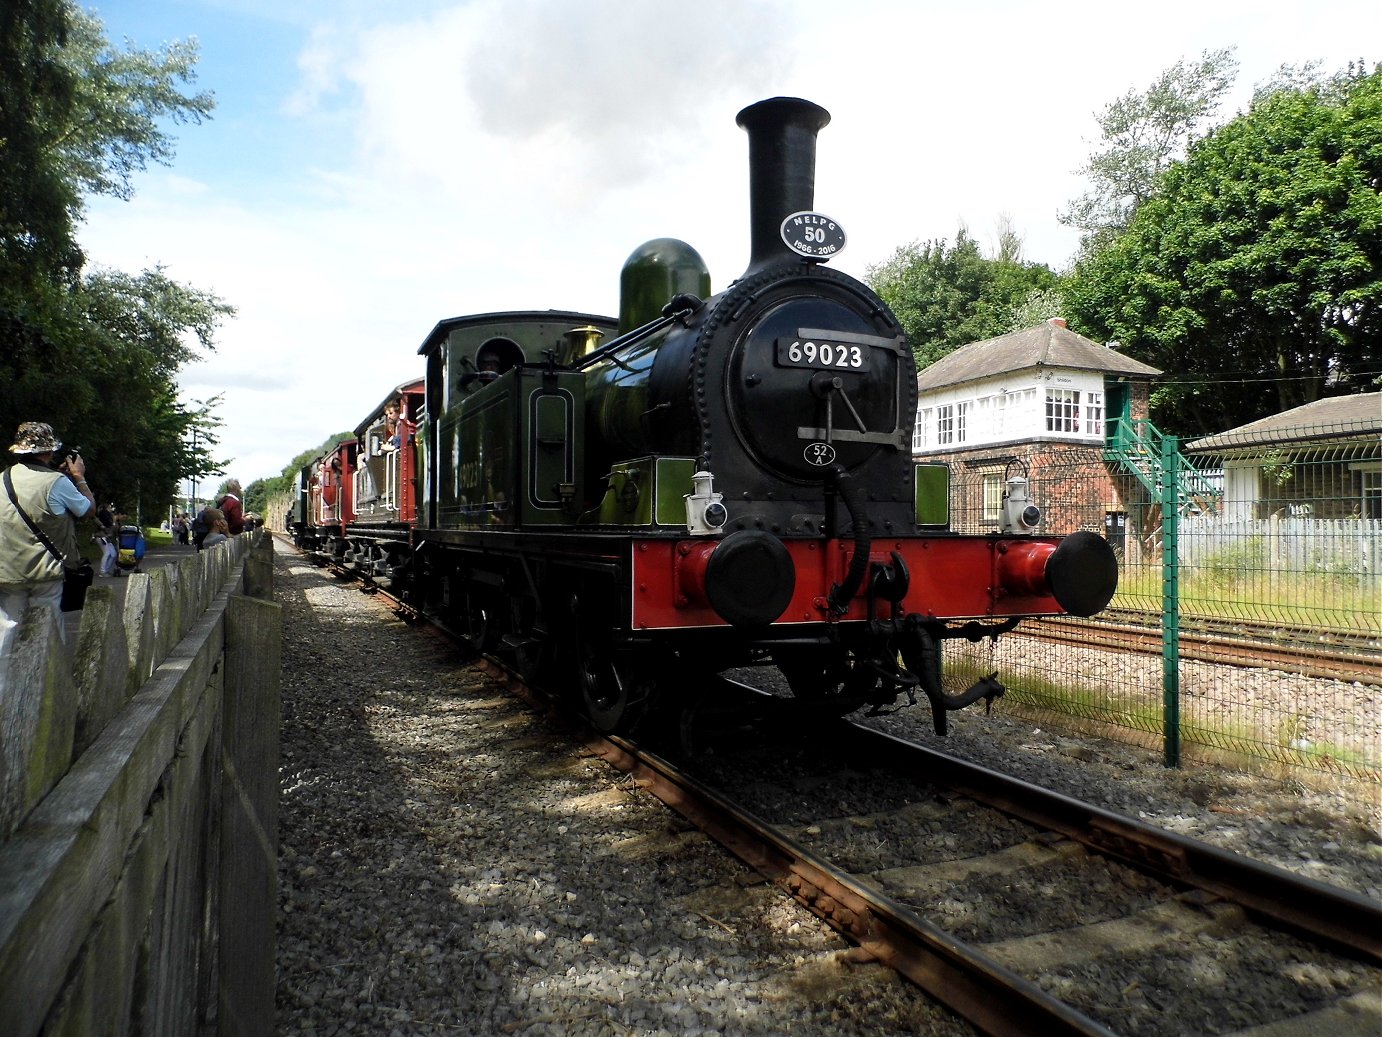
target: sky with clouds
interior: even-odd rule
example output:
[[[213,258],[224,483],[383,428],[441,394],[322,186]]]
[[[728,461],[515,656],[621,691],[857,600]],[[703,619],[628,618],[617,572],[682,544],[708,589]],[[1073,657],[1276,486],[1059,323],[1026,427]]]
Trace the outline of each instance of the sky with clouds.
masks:
[[[421,374],[417,347],[438,319],[479,311],[555,308],[617,314],[619,268],[638,244],[654,237],[682,237],[706,258],[716,292],[744,270],[749,256],[747,139],[734,117],[746,104],[779,94],[809,98],[833,114],[818,140],[816,206],[847,229],[848,249],[831,264],[858,277],[912,240],[952,239],[962,225],[987,249],[1005,215],[1025,241],[1025,258],[1063,268],[1074,254],[1078,237],[1056,217],[1086,187],[1078,173],[1098,138],[1096,112],[1129,90],[1143,90],[1167,67],[1211,49],[1235,46],[1240,68],[1227,117],[1284,63],[1338,70],[1382,39],[1382,5],[1370,0],[1178,0],[1133,4],[1073,0],[1057,5],[1001,0],[705,0],[692,4],[645,0],[223,0],[77,0],[100,18],[111,41],[147,49],[195,36],[202,51],[196,88],[214,92],[218,104],[210,122],[175,127],[177,158],[136,177],[134,200],[92,199],[80,237],[91,262],[134,272],[158,265],[177,280],[217,294],[239,311],[219,332],[217,351],[184,370],[180,382],[188,402],[221,394],[221,452],[242,482],[278,474],[294,455],[359,422],[393,385]]]

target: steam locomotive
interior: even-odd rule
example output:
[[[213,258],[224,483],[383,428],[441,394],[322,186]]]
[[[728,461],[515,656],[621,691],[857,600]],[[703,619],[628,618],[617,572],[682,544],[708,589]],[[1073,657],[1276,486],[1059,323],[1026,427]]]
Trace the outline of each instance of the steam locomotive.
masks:
[[[892,313],[866,285],[826,265],[846,241],[840,225],[814,209],[815,145],[830,114],[806,100],[773,97],[738,113],[750,149],[751,257],[746,272],[717,295],[698,252],[679,240],[657,239],[635,249],[622,271],[619,318],[567,311],[501,312],[438,322],[421,344],[425,378],[393,388],[350,438],[302,471],[293,529],[301,546],[392,589],[403,601],[464,636],[477,651],[504,653],[526,672],[563,675],[588,718],[603,731],[628,728],[656,704],[691,701],[725,668],[776,664],[797,698],[845,711],[925,694],[941,735],[950,711],[1004,691],[994,676],[952,695],[941,684],[941,645],[947,638],[997,636],[1025,617],[1096,613],[1108,603],[1118,582],[1115,556],[1096,534],[1038,535],[1039,513],[1015,485],[1002,533],[963,536],[950,531],[948,468],[914,461],[910,449],[917,402],[914,353]]]

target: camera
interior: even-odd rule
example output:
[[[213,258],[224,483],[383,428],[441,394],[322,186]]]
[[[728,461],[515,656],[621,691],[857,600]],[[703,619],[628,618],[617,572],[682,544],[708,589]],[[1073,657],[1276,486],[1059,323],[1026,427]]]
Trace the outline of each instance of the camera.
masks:
[[[55,458],[51,463],[54,468],[65,472],[70,462],[78,457],[81,453],[81,447],[70,447],[64,451],[60,458]]]

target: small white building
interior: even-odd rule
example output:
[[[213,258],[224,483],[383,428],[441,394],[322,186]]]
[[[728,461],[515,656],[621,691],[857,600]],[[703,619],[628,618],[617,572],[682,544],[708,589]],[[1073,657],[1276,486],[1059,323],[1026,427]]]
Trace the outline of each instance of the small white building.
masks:
[[[1110,457],[1125,440],[1136,440],[1146,423],[1150,384],[1160,371],[1069,330],[1063,319],[1055,318],[1034,327],[965,345],[923,370],[918,377],[918,415],[912,451],[919,460],[948,462],[952,473],[952,511],[961,529],[978,532],[999,525],[1006,478],[1018,469],[1029,477],[1047,517],[1045,527],[1057,532],[1100,527],[1116,542],[1128,531],[1130,507],[1125,498],[1138,471]]]
[[[1108,431],[1107,420],[1146,418],[1146,387],[1162,372],[1069,330],[1062,318],[1055,318],[1035,327],[965,345],[919,373],[918,416],[913,438],[913,454],[933,454],[1000,444],[1042,440],[1102,447]]]

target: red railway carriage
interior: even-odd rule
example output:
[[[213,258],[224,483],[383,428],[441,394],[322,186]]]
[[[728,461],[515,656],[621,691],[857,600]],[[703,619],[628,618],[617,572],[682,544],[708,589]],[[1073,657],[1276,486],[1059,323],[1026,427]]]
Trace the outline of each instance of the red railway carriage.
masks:
[[[353,516],[349,523],[347,547],[341,561],[365,578],[392,582],[405,567],[412,548],[412,529],[417,520],[419,499],[419,460],[422,452],[416,434],[425,409],[424,381],[420,378],[395,386],[356,428],[355,457],[352,479]]]
[[[356,452],[356,440],[341,440],[324,455],[303,470],[301,525],[298,537],[299,545],[323,560],[340,559],[346,548],[346,529],[354,519],[354,475]]]

